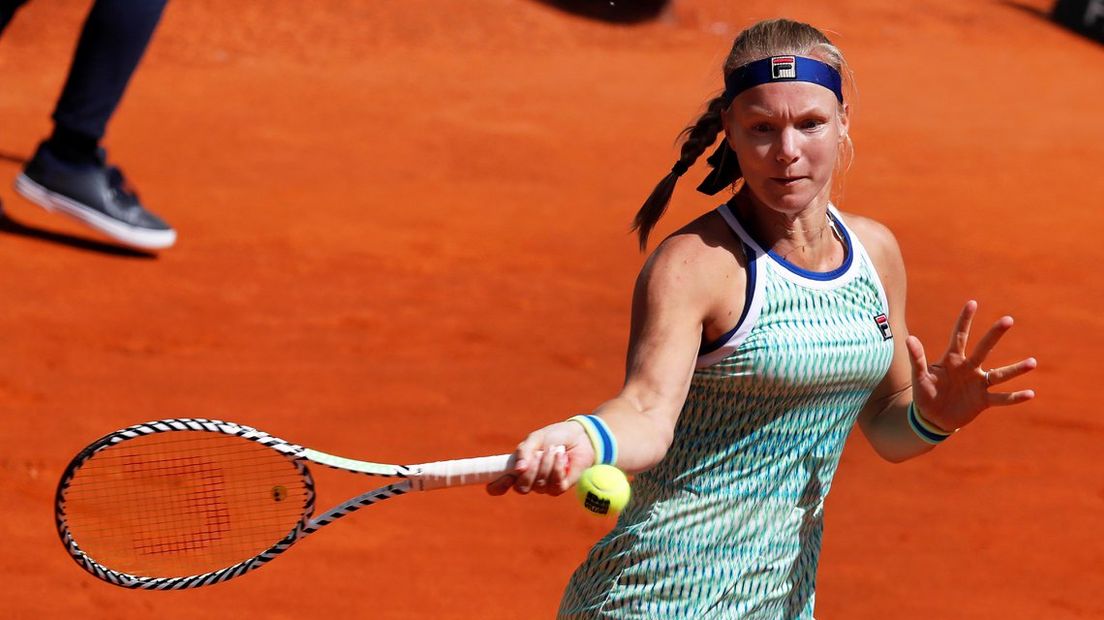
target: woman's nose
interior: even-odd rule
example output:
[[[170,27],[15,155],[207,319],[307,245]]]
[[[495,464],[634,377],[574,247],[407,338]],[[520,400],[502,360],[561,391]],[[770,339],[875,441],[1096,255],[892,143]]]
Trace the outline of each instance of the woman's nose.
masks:
[[[777,160],[781,163],[788,164],[792,163],[798,159],[800,155],[798,144],[798,137],[794,128],[785,128],[779,133],[778,142],[776,153]]]

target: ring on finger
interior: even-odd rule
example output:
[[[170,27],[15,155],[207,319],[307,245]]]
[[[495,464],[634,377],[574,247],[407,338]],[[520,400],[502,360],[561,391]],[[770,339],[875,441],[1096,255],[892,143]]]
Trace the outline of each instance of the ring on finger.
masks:
[[[986,387],[990,387],[992,385],[991,378],[991,370],[986,370],[984,373],[984,379]]]

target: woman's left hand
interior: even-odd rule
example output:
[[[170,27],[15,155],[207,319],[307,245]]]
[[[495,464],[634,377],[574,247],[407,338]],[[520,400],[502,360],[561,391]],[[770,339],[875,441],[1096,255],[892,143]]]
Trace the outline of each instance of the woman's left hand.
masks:
[[[1005,406],[1019,404],[1034,398],[1035,392],[1029,389],[1010,392],[991,392],[990,388],[1025,374],[1036,368],[1036,358],[1030,357],[1013,364],[987,369],[982,367],[987,357],[1002,337],[1013,325],[1013,317],[1005,316],[997,320],[981,339],[971,355],[967,355],[966,349],[972,322],[978,306],[972,299],[964,307],[955,326],[948,349],[938,363],[928,365],[922,344],[917,337],[909,336],[906,342],[912,366],[912,391],[914,403],[926,420],[949,432],[969,424],[983,411],[991,406]]]

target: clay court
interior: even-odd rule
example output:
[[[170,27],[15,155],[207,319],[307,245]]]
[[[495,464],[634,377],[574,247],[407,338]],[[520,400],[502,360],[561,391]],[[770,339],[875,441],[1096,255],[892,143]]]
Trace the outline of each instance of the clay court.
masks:
[[[1048,22],[1049,0],[923,0],[915,3],[680,0],[662,20],[616,26],[526,0],[404,0],[285,2],[173,1],[107,136],[107,145],[150,206],[178,227],[179,245],[155,258],[118,249],[21,199],[9,184],[50,126],[49,119],[87,3],[37,0],[21,11],[0,43],[0,200],[11,219],[0,228],[0,495],[3,499],[0,615],[10,618],[551,618],[572,568],[611,524],[584,513],[570,496],[489,498],[479,488],[420,495],[352,515],[250,576],[208,589],[171,593],[126,591],[95,580],[66,557],[51,520],[54,486],[69,457],[93,439],[119,427],[168,416],[231,419],[337,455],[404,463],[508,452],[532,427],[594,407],[621,386],[632,282],[643,260],[627,227],[640,203],[676,158],[675,136],[722,85],[719,67],[736,32],[762,17],[791,16],[827,30],[849,59],[859,85],[853,127],[857,156],[837,202],[843,210],[875,217],[896,232],[909,267],[909,328],[933,351],[941,351],[961,303],[976,297],[984,324],[1010,312],[1018,325],[995,353],[994,362],[1037,356],[1040,369],[1013,386],[1036,388],[1038,399],[1014,410],[995,409],[928,456],[896,466],[881,460],[858,434],[849,443],[830,498],[817,597],[819,619],[1063,619],[1104,617],[1104,472],[1098,353],[1104,343],[1103,243],[1104,46]],[[695,167],[679,188],[658,236],[719,203],[693,191],[705,168]],[[323,506],[344,499],[373,481],[319,471]]]

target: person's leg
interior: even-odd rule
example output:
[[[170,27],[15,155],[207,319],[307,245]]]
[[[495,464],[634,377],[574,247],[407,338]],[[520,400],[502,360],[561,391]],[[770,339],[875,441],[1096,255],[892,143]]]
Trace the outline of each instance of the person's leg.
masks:
[[[63,213],[125,244],[148,250],[164,249],[175,243],[176,234],[172,227],[144,207],[118,168],[108,165],[105,152],[98,144],[143,54],[168,0],[96,0],[85,23],[66,82],[54,112],[55,128],[50,137],[42,143],[14,185],[24,197],[49,210]]]
[[[1,35],[16,11],[21,5],[25,4],[27,0],[0,0],[0,35]]]
[[[107,124],[120,102],[128,84],[143,55],[161,16],[167,0],[97,0],[93,5],[85,22],[66,82],[54,111],[55,130],[48,143],[57,156],[70,160],[94,161],[99,141],[105,133]]]
[[[28,0],[0,0],[0,34],[1,36],[18,8]],[[0,214],[3,210],[2,201],[0,201]]]

